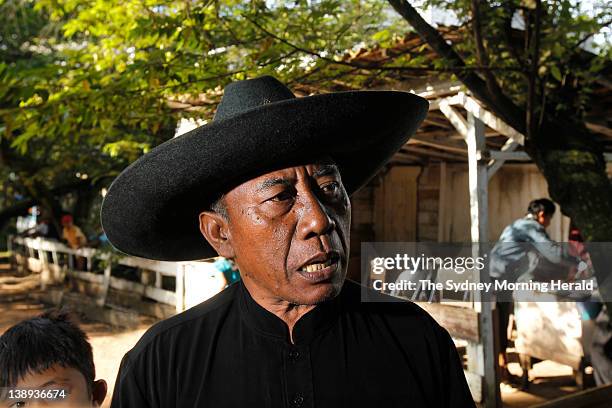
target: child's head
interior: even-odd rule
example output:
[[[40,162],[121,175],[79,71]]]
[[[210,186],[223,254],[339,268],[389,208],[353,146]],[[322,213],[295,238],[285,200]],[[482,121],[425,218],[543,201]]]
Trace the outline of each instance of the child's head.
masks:
[[[19,323],[6,331],[0,338],[0,407],[29,407],[46,406],[95,407],[101,404],[106,394],[107,386],[104,380],[95,381],[95,372],[92,349],[85,334],[76,324],[71,321],[68,314],[64,312],[51,312]],[[57,392],[50,390],[65,390]]]

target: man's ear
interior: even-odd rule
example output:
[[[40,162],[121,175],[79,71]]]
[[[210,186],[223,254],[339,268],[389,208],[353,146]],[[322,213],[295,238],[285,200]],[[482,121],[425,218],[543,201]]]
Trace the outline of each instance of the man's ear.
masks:
[[[217,252],[221,256],[229,259],[234,258],[235,254],[231,242],[231,238],[229,232],[228,220],[221,215],[213,211],[205,211],[199,214],[199,225],[201,233],[209,243]]]
[[[101,406],[106,396],[108,388],[106,381],[102,379],[94,381],[92,388],[92,404],[95,408]]]

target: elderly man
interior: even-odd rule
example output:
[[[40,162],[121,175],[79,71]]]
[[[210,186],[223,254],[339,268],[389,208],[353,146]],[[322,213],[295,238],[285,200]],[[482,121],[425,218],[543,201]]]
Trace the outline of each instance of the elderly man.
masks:
[[[450,335],[422,310],[412,303],[393,303],[381,295],[378,303],[361,303],[362,286],[346,280],[351,210],[349,195],[370,179],[415,130],[427,113],[427,101],[404,92],[379,91],[335,93],[298,99],[282,84],[270,76],[229,84],[212,123],[158,146],[123,172],[112,185],[102,208],[102,223],[111,242],[123,252],[154,259],[173,260],[201,259],[218,253],[238,264],[242,279],[210,300],[152,327],[122,361],[111,407],[347,407],[374,406],[449,407],[474,406]]]

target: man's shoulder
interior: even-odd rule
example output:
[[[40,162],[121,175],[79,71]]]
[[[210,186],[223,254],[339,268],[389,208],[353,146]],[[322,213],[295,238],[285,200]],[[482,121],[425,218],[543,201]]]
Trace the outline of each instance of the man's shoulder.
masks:
[[[384,319],[388,322],[395,323],[403,327],[410,326],[421,329],[427,329],[435,332],[446,331],[433,318],[428,312],[415,303],[409,300],[388,295],[362,285],[356,282],[347,280],[342,291],[342,301],[344,309],[351,313],[358,314],[364,316]]]
[[[523,217],[514,221],[512,225],[515,229],[526,230],[535,230],[540,231],[545,229],[538,221],[533,218],[529,217]]]
[[[211,298],[183,312],[159,322],[148,329],[129,353],[132,356],[136,356],[153,343],[162,341],[161,342],[167,345],[169,340],[188,337],[190,331],[204,329],[206,325],[212,325],[218,323],[232,305],[240,284],[239,282],[230,286]]]

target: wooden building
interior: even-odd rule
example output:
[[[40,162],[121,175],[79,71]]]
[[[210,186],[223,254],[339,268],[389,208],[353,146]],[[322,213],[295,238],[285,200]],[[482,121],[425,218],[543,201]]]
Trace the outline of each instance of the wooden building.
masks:
[[[495,241],[506,226],[516,219],[525,215],[530,200],[549,196],[546,180],[523,150],[524,136],[500,120],[458,83],[435,83],[419,89],[400,87],[430,99],[430,112],[422,127],[371,182],[352,197],[353,209],[350,276],[356,279],[360,276],[360,242],[382,242],[399,241],[408,242],[473,243]],[[474,300],[466,307],[427,304],[423,305],[454,337],[466,340],[468,361],[465,373],[475,400],[487,407],[497,406],[499,401],[497,354],[492,303],[483,298]],[[553,240],[564,242],[568,240],[570,220],[558,211],[547,231]],[[612,147],[612,132],[608,127],[589,127],[601,137],[604,144]],[[612,153],[605,153],[609,173],[612,179]],[[487,281],[489,276],[481,276],[481,281]]]

